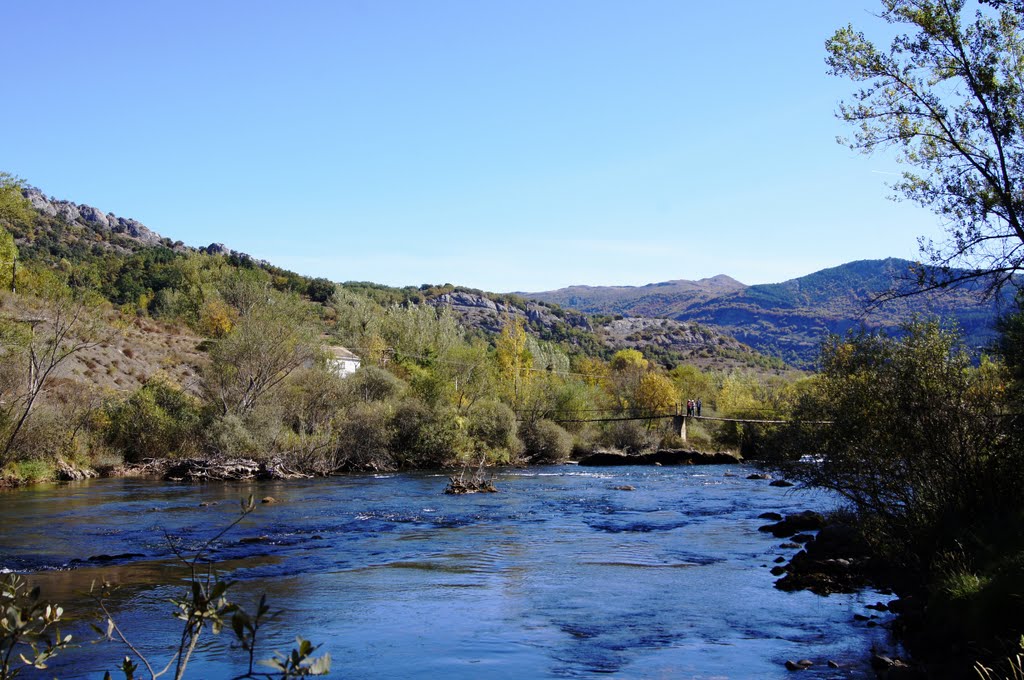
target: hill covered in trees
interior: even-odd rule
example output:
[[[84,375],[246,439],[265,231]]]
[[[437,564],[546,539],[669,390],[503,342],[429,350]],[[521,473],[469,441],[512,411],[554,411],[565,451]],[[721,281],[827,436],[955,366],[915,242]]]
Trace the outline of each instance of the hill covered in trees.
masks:
[[[632,450],[674,442],[665,428],[615,420],[581,423],[581,414],[671,414],[685,398],[701,396],[708,411],[731,412],[777,404],[786,398],[785,366],[708,327],[691,322],[590,316],[545,303],[448,285],[399,288],[302,276],[216,244],[196,249],[153,232],[139,222],[86,206],[49,198],[5,175],[0,187],[0,480],[48,478],[58,469],[115,466],[151,458],[249,457],[271,470],[326,474],[343,471],[554,461],[599,446]],[[357,353],[364,367],[346,379],[332,372],[328,347],[342,345]],[[715,433],[694,428],[690,436],[707,444]],[[721,445],[738,444],[737,432],[725,432]]]

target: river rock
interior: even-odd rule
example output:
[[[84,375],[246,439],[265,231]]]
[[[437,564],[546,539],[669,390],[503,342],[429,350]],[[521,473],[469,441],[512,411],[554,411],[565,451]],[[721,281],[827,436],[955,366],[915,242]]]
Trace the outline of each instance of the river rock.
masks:
[[[821,529],[825,524],[825,519],[821,514],[813,511],[804,511],[800,513],[788,515],[782,520],[776,523],[759,527],[759,531],[768,532],[779,538],[790,537],[800,532]]]
[[[745,478],[751,480],[771,480],[771,475],[764,473],[752,473]]]
[[[793,483],[786,480],[780,480],[774,480],[770,482],[770,486],[775,487],[791,487],[795,485]]]
[[[98,473],[92,469],[74,465],[62,459],[58,459],[56,466],[56,476],[59,481],[78,481],[90,478],[98,477]]]
[[[808,542],[803,550],[794,555],[787,567],[787,574],[776,583],[776,587],[783,591],[807,590],[824,595],[835,592],[854,592],[869,583],[867,548],[854,527],[843,524],[831,524],[820,529],[815,540]]]
[[[776,522],[780,521],[784,518],[780,513],[774,512],[766,512],[759,515],[757,519],[761,519]]]

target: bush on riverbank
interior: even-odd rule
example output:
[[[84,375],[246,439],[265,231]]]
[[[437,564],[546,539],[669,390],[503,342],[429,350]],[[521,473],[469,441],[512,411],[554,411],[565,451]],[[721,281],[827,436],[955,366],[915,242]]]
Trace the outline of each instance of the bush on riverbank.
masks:
[[[790,426],[785,438],[791,462],[806,453],[817,457],[818,463],[780,463],[787,476],[808,485],[831,489],[847,500],[876,561],[892,568],[885,578],[903,595],[910,594],[925,606],[905,617],[911,650],[924,657],[958,650],[967,659],[990,655],[1024,632],[1016,605],[1024,595],[1024,495],[1024,460],[1019,403],[1008,388],[1013,367],[986,358],[973,367],[957,333],[934,322],[914,322],[897,338],[865,333],[830,338],[823,346],[821,372],[801,399],[793,416],[809,424]],[[807,421],[829,421],[828,427]]]

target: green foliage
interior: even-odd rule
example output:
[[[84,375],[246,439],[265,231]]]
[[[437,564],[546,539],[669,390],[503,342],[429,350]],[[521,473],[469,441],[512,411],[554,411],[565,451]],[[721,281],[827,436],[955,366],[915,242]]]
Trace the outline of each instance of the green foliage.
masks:
[[[347,409],[340,420],[336,440],[337,470],[362,470],[371,471],[390,470],[396,468],[396,461],[391,449],[394,432],[393,406],[383,402],[355,403]]]
[[[477,449],[486,452],[492,460],[505,463],[511,462],[517,457],[521,445],[517,437],[517,423],[515,413],[509,406],[498,401],[484,400],[473,405],[468,412],[468,433]]]
[[[568,459],[572,452],[573,442],[572,436],[557,424],[548,420],[541,419],[530,422],[523,422],[521,430],[521,435],[527,460],[534,464],[551,464],[563,462]]]
[[[8,574],[0,583],[0,680],[8,680],[19,676],[24,669],[46,670],[48,661],[60,651],[69,648],[72,636],[60,634],[59,625],[63,616],[63,608],[42,601],[39,587],[29,589],[25,581],[16,574]]]
[[[1003,358],[1011,380],[1010,385],[1014,399],[1019,404],[1024,404],[1024,291],[1018,293],[1015,301],[1016,309],[1000,318],[998,325],[1000,335],[995,348]]]
[[[643,421],[628,421],[612,422],[604,429],[600,440],[605,446],[628,453],[639,453],[651,448],[653,444],[652,433]]]
[[[164,376],[156,375],[125,400],[107,405],[107,425],[106,437],[109,444],[124,452],[126,461],[136,462],[146,458],[156,458],[195,453],[199,445],[200,427],[203,421],[202,404]]]
[[[333,295],[337,285],[325,278],[314,278],[306,285],[305,293],[313,302],[320,303],[327,302]]]
[[[973,369],[957,335],[934,322],[915,322],[900,339],[864,334],[830,339],[823,347],[822,372],[812,393],[806,395],[796,412],[797,420],[830,420],[830,427],[808,427],[797,440],[800,451],[822,454],[822,465],[794,467],[793,474],[810,483],[836,490],[879,526],[878,539],[895,550],[893,558],[916,567],[925,565],[951,541],[968,539],[975,522],[981,523],[1015,509],[1019,495],[1013,491],[1021,481],[1022,470],[1014,450],[1008,450],[998,392],[982,373]]]
[[[258,282],[241,280],[228,290],[227,300],[239,311],[239,320],[231,332],[216,342],[210,354],[210,364],[204,372],[203,390],[222,415],[233,414],[243,416],[251,412],[264,397],[300,366],[313,361],[318,356],[319,346],[307,309],[297,296],[270,290]]]
[[[346,379],[344,385],[345,389],[353,398],[368,402],[393,400],[399,397],[407,388],[406,384],[400,379],[384,369],[370,365],[361,367],[356,373]]]
[[[454,463],[465,446],[463,436],[453,411],[446,409],[433,409],[418,399],[408,397],[397,404],[394,416],[394,431],[391,447],[394,456],[405,467],[443,468]]]
[[[857,129],[849,147],[868,153],[895,146],[899,158],[911,168],[894,187],[902,196],[940,214],[950,238],[941,244],[924,243],[923,250],[939,268],[936,278],[922,272],[922,280],[940,284],[991,275],[994,287],[1006,282],[1024,265],[1021,246],[1024,241],[1024,153],[1019,142],[1024,131],[1024,48],[1020,17],[1009,5],[993,12],[968,12],[966,0],[883,0],[881,18],[900,31],[884,51],[851,26],[841,29],[827,42],[829,73],[866,85],[840,106],[839,116]],[[968,266],[968,272],[950,272],[950,265]]]
[[[15,281],[18,255],[18,251],[12,235],[0,224],[0,290],[8,290],[13,289]]]
[[[0,478],[17,485],[49,481],[53,478],[54,468],[48,461],[37,459],[30,459],[11,462],[0,471]]]
[[[34,215],[30,203],[23,195],[24,182],[18,178],[6,172],[0,172],[0,224],[25,223],[31,221]]]

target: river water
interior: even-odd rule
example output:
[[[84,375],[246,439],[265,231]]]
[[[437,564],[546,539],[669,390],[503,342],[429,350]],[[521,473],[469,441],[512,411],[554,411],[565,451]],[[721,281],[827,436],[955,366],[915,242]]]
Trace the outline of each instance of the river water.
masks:
[[[886,629],[853,620],[881,597],[876,593],[822,597],[807,593],[784,593],[772,588],[774,559],[795,552],[759,530],[759,513],[831,508],[828,495],[771,487],[744,466],[590,468],[559,466],[502,471],[494,477],[500,493],[444,496],[445,476],[434,474],[367,475],[275,483],[189,485],[129,479],[110,479],[0,493],[0,568],[27,573],[49,600],[62,602],[79,621],[72,625],[78,639],[89,638],[82,619],[89,606],[82,594],[95,579],[122,584],[112,603],[117,622],[153,661],[167,659],[177,628],[168,600],[181,592],[184,578],[166,537],[182,537],[184,549],[203,540],[236,517],[241,496],[274,497],[218,542],[215,555],[237,601],[249,606],[265,591],[271,606],[284,612],[269,634],[260,659],[291,648],[297,634],[322,644],[334,659],[332,677],[361,678],[663,678],[784,678],[786,660],[811,659],[815,664],[800,677],[843,678],[873,677],[866,663],[872,645],[887,645]],[[203,638],[187,677],[228,679],[245,671],[244,652],[231,647],[231,632]],[[126,650],[112,642],[69,650],[47,673],[29,677],[94,678],[113,668]],[[105,563],[95,558],[126,555]]]

